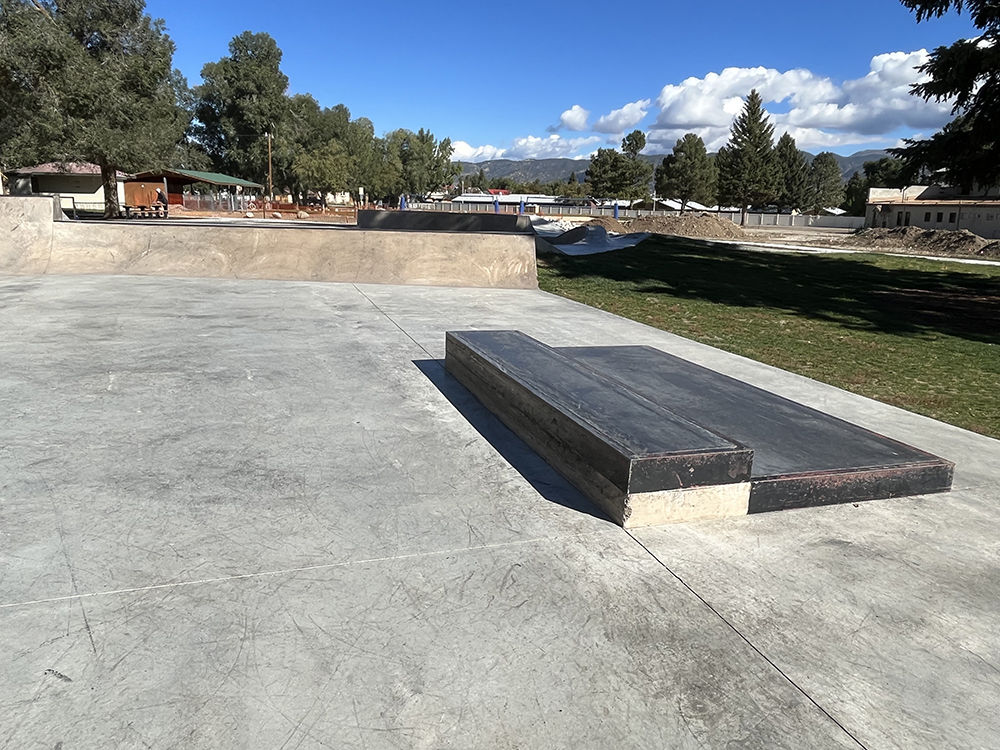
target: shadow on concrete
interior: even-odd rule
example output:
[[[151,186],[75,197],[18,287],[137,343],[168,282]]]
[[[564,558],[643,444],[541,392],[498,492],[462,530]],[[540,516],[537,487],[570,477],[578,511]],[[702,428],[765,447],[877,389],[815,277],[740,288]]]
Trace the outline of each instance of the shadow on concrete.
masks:
[[[596,277],[629,284],[638,292],[702,300],[735,306],[775,308],[808,318],[832,321],[848,328],[914,336],[941,334],[1000,345],[1000,278],[954,264],[946,271],[886,268],[855,256],[780,254],[751,251],[732,245],[674,237],[657,236],[631,249],[599,255],[577,257],[547,256],[546,263],[560,276],[567,278]],[[911,258],[897,258],[902,263],[913,263]]]
[[[413,363],[495,450],[546,500],[562,506],[613,523],[604,513],[565,479],[474,397],[458,380],[448,373],[442,360],[414,360]]]

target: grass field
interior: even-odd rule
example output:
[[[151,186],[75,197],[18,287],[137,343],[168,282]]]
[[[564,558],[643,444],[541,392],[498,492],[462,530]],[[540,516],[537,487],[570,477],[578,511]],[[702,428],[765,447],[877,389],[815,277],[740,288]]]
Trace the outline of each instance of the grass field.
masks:
[[[591,256],[546,256],[539,261],[540,288],[646,324],[993,437],[1000,437],[1000,266],[979,266],[883,255],[815,255],[751,252],[729,245],[656,236],[632,249]]]

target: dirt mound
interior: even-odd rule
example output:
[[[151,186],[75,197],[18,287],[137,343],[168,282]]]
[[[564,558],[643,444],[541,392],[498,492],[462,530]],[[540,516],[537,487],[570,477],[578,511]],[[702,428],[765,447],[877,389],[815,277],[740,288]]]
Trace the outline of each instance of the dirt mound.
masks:
[[[722,239],[739,239],[745,236],[742,230],[730,220],[704,213],[687,213],[654,217],[643,217],[630,221],[627,232],[645,232],[697,238]]]
[[[887,229],[879,228],[866,228],[860,230],[844,243],[852,247],[943,256],[986,255],[986,249],[1000,244],[996,242],[991,242],[967,230],[929,230],[911,226]],[[994,247],[988,252],[1000,254],[1000,248]],[[996,257],[994,254],[986,257]]]
[[[624,234],[629,232],[622,223],[615,219],[610,217],[599,216],[587,222],[586,225],[594,225],[603,227],[606,231],[619,234]],[[631,230],[634,231],[644,231],[642,230]]]
[[[1000,241],[993,241],[979,249],[975,254],[983,258],[1000,259]]]

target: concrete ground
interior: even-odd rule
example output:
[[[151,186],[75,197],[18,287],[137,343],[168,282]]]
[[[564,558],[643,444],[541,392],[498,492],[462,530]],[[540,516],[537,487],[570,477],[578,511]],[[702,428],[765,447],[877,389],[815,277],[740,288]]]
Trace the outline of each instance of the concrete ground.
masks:
[[[1000,443],[536,291],[489,290],[137,277],[50,277],[0,278],[0,746],[14,748],[831,748],[995,748],[1000,746]],[[626,532],[613,525],[483,409],[442,368],[445,329],[514,327],[553,345],[650,344],[956,461],[953,493]]]

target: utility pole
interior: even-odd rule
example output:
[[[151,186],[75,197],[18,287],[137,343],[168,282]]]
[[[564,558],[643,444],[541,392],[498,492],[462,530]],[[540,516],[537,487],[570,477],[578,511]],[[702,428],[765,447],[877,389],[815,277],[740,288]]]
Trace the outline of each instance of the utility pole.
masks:
[[[268,141],[268,193],[270,202],[274,200],[273,191],[272,153],[272,136],[270,132],[266,133]]]

